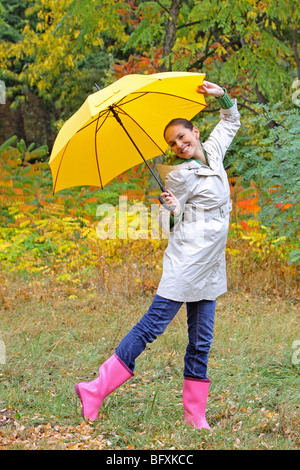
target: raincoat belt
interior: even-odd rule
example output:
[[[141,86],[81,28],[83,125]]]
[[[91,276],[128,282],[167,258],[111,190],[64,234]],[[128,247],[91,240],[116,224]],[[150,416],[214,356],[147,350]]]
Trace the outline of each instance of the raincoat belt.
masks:
[[[204,220],[207,220],[215,218],[222,217],[224,218],[227,214],[231,212],[232,208],[232,202],[229,198],[229,201],[227,201],[220,206],[216,208],[208,209],[203,210]],[[197,211],[201,208],[191,205],[188,204],[186,207],[187,210],[184,212],[183,216],[183,220],[186,222],[191,222],[195,220],[196,215],[195,215]]]
[[[205,210],[204,212],[205,220],[212,219],[210,218],[224,217],[229,213],[231,212],[232,208],[232,201],[229,199],[226,203],[215,209]]]

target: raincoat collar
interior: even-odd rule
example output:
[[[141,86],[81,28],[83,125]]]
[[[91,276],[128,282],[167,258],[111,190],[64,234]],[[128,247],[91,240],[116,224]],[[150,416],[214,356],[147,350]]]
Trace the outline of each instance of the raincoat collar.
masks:
[[[160,164],[156,164],[156,167],[158,172],[160,176],[164,183],[165,181],[166,175],[172,171],[177,171],[183,169],[199,169],[199,166],[206,166],[210,168],[209,165],[207,154],[206,150],[204,148],[201,143],[201,145],[202,149],[205,156],[207,166],[198,160],[192,158],[186,160],[179,157],[175,158],[171,165]]]

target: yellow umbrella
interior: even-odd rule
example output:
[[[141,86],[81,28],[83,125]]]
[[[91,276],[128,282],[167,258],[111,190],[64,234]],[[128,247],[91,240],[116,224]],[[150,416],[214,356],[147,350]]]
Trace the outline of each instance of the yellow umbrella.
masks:
[[[167,148],[163,135],[164,128],[171,119],[179,117],[190,119],[200,112],[206,105],[204,96],[196,91],[203,82],[205,74],[181,72],[168,72],[149,75],[126,75],[111,85],[90,95],[79,109],[63,126],[57,136],[52,150],[49,162],[53,179],[53,193],[69,187],[86,185],[97,186],[102,188],[115,177],[144,160],[163,191],[165,190],[153,172],[147,161],[156,156],[163,154]]]

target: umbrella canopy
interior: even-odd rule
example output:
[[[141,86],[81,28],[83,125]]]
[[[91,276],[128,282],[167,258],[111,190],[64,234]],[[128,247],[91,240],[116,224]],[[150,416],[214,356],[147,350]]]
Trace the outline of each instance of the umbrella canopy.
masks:
[[[103,187],[115,177],[136,165],[142,162],[141,156],[145,161],[164,153],[168,146],[165,141],[163,135],[164,128],[170,120],[177,117],[191,119],[206,106],[204,95],[197,93],[197,87],[203,83],[205,74],[178,72],[168,72],[149,75],[126,75],[111,85],[97,92],[90,95],[79,109],[63,126],[58,134],[53,147],[49,162],[53,179],[53,192],[75,186],[86,185]]]

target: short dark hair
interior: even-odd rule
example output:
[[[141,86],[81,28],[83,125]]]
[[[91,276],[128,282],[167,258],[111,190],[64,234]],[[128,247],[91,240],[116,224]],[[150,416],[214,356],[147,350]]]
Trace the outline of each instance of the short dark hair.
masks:
[[[174,118],[176,119],[172,119],[166,126],[164,130],[164,138],[165,136],[166,130],[170,127],[177,125],[181,125],[185,128],[191,130],[193,130],[194,126],[192,122],[186,119],[182,118]]]

